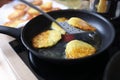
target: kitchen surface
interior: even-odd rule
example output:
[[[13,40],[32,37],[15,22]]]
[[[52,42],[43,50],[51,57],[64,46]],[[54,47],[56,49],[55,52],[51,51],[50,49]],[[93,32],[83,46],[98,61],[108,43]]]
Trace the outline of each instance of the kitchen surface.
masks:
[[[16,79],[11,69],[6,61],[6,59],[4,59],[4,55],[2,54],[4,54],[0,48],[0,79],[3,80],[16,80]]]
[[[107,64],[114,54],[120,50],[120,36],[119,38],[120,30],[120,18],[118,18],[120,15],[120,2],[119,0],[109,0],[105,3],[110,6],[106,6],[103,2],[107,0],[100,0],[99,4],[95,5],[97,2],[98,4],[98,0],[81,0],[79,1],[84,1],[83,3],[87,4],[85,5],[81,5],[78,7],[77,5],[77,8],[82,9],[87,9],[85,10],[96,12],[101,15],[107,18],[114,27],[115,31],[115,37],[113,43],[104,51],[102,52],[106,55],[103,56],[102,54],[100,57],[97,58],[103,58],[99,60],[98,59],[94,59],[99,61],[93,61],[92,65],[93,64],[95,64],[94,69],[95,70],[91,70],[87,69],[85,71],[81,71],[81,69],[78,69],[82,66],[79,64],[74,64],[78,66],[76,67],[77,66],[72,66],[67,69],[67,66],[59,66],[50,62],[39,60],[36,56],[37,55],[33,55],[32,52],[28,51],[23,45],[20,41],[13,37],[5,34],[0,33],[0,76],[0,80],[69,80],[95,80],[106,80],[108,79],[103,79],[105,69],[106,69]],[[0,9],[0,25],[7,26],[14,28],[20,29],[25,26],[25,24],[31,20],[35,17],[39,15],[39,13],[35,11],[35,12],[33,15],[34,10],[30,8],[26,8],[25,9],[26,5],[21,5],[21,2],[20,2],[16,0],[2,0],[0,3],[1,8]],[[33,1],[33,4],[37,6],[40,5],[42,5],[42,9],[47,12],[51,12],[57,10],[67,9],[72,8],[63,3],[59,0],[26,0],[31,2]],[[28,13],[21,11],[22,15],[14,16],[13,15],[19,14],[13,11],[17,9],[22,9],[25,8],[24,10],[28,12]],[[61,67],[68,70],[58,70],[58,68],[62,68]],[[104,6],[105,9],[102,9],[99,7]],[[45,7],[49,5],[50,7]],[[112,1],[114,2],[114,4],[111,2]],[[2,12],[4,13],[6,14],[2,14]],[[65,0],[60,0],[63,1]],[[42,1],[44,2],[39,2]],[[57,68],[54,67],[56,66]],[[80,0],[76,0],[78,1]],[[112,4],[112,8],[111,6]],[[9,6],[9,10],[8,8]]]

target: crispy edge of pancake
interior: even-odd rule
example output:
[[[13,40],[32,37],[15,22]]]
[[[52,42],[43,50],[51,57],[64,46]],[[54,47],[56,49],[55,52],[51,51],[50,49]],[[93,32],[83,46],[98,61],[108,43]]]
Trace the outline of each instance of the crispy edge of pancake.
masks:
[[[45,31],[41,33],[40,33],[34,37],[32,41],[33,47],[38,48],[45,48],[50,47],[56,44],[61,38],[61,34],[58,32],[54,30],[47,30]]]
[[[79,29],[87,31],[95,31],[97,29],[86,22],[86,21],[80,18],[76,17],[72,17],[66,22],[73,27],[79,28]]]
[[[66,58],[69,59],[73,59],[80,58],[84,57],[89,56],[95,53],[96,51],[95,47],[94,47],[91,45],[83,41],[79,40],[74,40],[70,41],[69,43],[67,43],[65,51]]]

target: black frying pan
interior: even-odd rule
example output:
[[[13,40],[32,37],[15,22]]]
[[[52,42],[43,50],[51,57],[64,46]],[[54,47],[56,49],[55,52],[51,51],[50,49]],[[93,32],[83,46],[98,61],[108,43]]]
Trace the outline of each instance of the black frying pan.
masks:
[[[55,62],[59,61],[68,62],[72,61],[76,61],[92,58],[98,56],[100,54],[110,46],[113,41],[115,36],[115,32],[113,27],[111,23],[108,20],[101,16],[93,12],[77,10],[61,10],[57,11],[49,12],[48,14],[55,18],[64,17],[68,18],[73,17],[79,17],[83,19],[93,26],[96,27],[98,33],[100,37],[100,43],[99,48],[95,54],[84,58],[74,59],[68,59],[52,57],[42,55],[41,52],[38,52],[42,49],[37,49],[33,48],[31,41],[33,37],[39,33],[44,31],[45,30],[50,28],[51,22],[51,21],[42,15],[40,15],[29,21],[22,30],[18,29],[9,28],[0,26],[0,32],[13,36],[17,38],[21,38],[20,39],[26,48],[36,56],[41,59],[51,61],[55,61]],[[52,53],[56,53],[56,52],[60,54],[61,54],[61,50],[60,48],[64,46],[62,45],[58,50],[52,49]],[[82,39],[86,41],[87,41],[85,37],[88,35],[82,35],[82,36],[81,40]],[[96,37],[95,41],[97,39]],[[48,50],[51,51],[51,49]],[[98,41],[99,43],[99,40]]]

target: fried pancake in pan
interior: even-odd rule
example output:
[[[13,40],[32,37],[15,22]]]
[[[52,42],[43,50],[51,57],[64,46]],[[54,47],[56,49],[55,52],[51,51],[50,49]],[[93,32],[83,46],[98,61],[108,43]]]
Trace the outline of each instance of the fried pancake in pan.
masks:
[[[82,30],[89,31],[95,31],[97,29],[95,28],[82,19],[77,17],[72,17],[67,21],[68,23],[69,24],[74,27],[78,28]]]
[[[56,44],[61,38],[61,33],[57,32],[59,31],[53,30],[48,30],[46,31],[45,31],[41,33],[40,33],[33,38],[32,43],[35,48],[43,48],[50,47]]]
[[[81,58],[84,57],[89,56],[95,53],[96,51],[96,49],[91,45],[87,43],[80,40],[74,40],[70,41],[69,43],[67,43],[65,51],[66,58],[69,59]]]

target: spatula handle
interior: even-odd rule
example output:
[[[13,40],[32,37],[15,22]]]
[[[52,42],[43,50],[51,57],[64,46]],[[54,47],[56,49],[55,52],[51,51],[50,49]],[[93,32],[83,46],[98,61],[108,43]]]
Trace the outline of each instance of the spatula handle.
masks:
[[[22,2],[35,9],[41,13],[46,17],[52,21],[53,22],[54,22],[60,26],[62,26],[57,22],[56,21],[56,20],[45,12],[39,8],[30,3],[25,0],[19,0]]]

